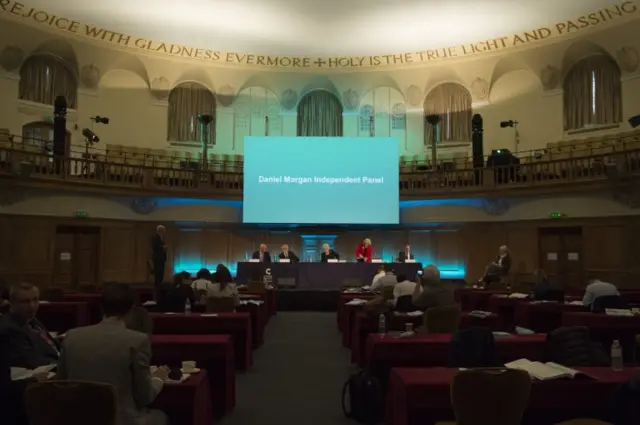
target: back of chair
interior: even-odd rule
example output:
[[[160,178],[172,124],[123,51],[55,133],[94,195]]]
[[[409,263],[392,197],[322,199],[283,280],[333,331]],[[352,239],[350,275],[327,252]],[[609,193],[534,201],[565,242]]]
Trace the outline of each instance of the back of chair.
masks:
[[[454,333],[458,330],[461,320],[461,311],[459,305],[453,306],[428,308],[424,316],[424,327],[428,333]]]
[[[387,301],[388,300],[392,300],[394,297],[393,293],[394,291],[394,287],[392,286],[384,286],[382,289],[382,294],[383,300]]]
[[[495,341],[492,331],[490,329],[482,327],[474,327],[460,330],[454,334],[449,345],[449,352],[448,367],[453,368],[486,368],[499,366],[499,362],[496,354]]]
[[[596,298],[593,302],[591,307],[591,311],[599,313],[603,312],[607,309],[627,309],[628,305],[621,296],[617,295],[611,295],[609,296],[601,296]]]
[[[457,425],[520,425],[524,411],[528,403],[531,384],[531,378],[527,372],[519,370],[476,370],[460,371],[454,378],[451,387],[451,399],[456,418]]]
[[[405,313],[412,312],[418,310],[413,304],[412,295],[404,295],[399,297],[396,301],[395,309],[394,310],[400,313]]]
[[[210,313],[235,312],[235,297],[209,297],[206,301],[206,312]]]
[[[249,292],[256,293],[263,293],[266,291],[266,287],[264,282],[258,281],[249,281],[247,285],[247,289]]]
[[[206,298],[208,293],[206,289],[199,289],[195,291],[195,292],[197,300],[202,300]]]
[[[25,392],[25,403],[30,425],[51,425],[55,424],[74,425],[112,425],[116,424],[117,404],[117,395],[115,390],[111,385],[98,383],[71,381],[46,381],[30,385]]]

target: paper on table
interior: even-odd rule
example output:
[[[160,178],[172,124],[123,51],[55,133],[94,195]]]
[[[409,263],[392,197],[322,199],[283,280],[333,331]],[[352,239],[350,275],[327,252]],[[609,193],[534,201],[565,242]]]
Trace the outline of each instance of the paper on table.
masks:
[[[216,313],[205,313],[200,315],[202,316],[200,317],[216,317],[220,316]]]
[[[152,300],[150,300],[145,302],[141,305],[146,306],[153,306],[157,305],[157,302]]]
[[[358,299],[354,299],[350,301],[344,304],[346,305],[355,306],[360,305],[364,305],[368,302],[366,300]]]
[[[424,314],[424,312],[420,311],[412,311],[414,312],[410,312],[406,313],[407,316],[416,317],[423,316]]]

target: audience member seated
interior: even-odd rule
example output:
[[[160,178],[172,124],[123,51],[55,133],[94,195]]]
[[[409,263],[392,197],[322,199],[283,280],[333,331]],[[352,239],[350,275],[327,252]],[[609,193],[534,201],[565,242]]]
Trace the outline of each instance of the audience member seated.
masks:
[[[440,279],[440,272],[437,267],[433,265],[429,265],[423,269],[423,273],[422,277],[418,276],[418,283],[415,287],[412,296],[412,302],[418,309],[423,310],[435,307],[445,307],[455,305],[454,292],[443,285]]]
[[[265,244],[261,244],[258,251],[255,251],[252,255],[252,259],[256,259],[260,261],[258,262],[265,263],[271,263],[271,259],[270,254],[267,250],[267,246]]]
[[[533,272],[534,278],[534,285],[532,289],[532,299],[538,301],[551,301],[564,302],[565,296],[564,291],[562,287],[553,283],[542,269],[537,269]]]
[[[149,337],[142,333],[127,329],[123,320],[134,306],[135,292],[129,285],[120,284],[110,288],[104,293],[103,300],[104,319],[100,324],[70,330],[65,340],[65,347],[58,370],[58,378],[62,380],[87,381],[113,385],[118,395],[118,410],[117,425],[168,425],[168,417],[161,411],[147,408],[163,388],[164,382],[168,377],[168,368],[160,367],[151,375],[150,370],[151,348]]]
[[[500,366],[496,352],[494,335],[490,329],[481,327],[473,327],[455,332],[452,337],[449,347],[448,367],[453,368],[487,368]]]
[[[384,287],[393,286],[398,282],[396,277],[393,271],[392,264],[385,264],[379,268],[379,270],[372,282],[370,289],[373,292],[380,292]]]
[[[124,320],[125,324],[128,329],[143,333],[147,335],[151,335],[153,331],[153,321],[146,309],[142,308],[143,307],[134,306],[127,315]]]
[[[299,262],[299,258],[297,256],[294,252],[290,250],[288,245],[284,244],[281,248],[282,252],[278,255],[279,259],[283,260],[287,260],[287,259],[292,263],[297,263]]]
[[[493,282],[498,281],[507,275],[510,269],[511,263],[511,255],[508,247],[503,245],[499,249],[499,254],[494,262],[490,263],[486,268],[484,276],[479,280],[486,288]]]
[[[239,294],[236,286],[233,282],[231,273],[227,267],[221,264],[216,267],[215,280],[216,281],[213,285],[213,290],[210,296],[215,297],[234,298],[236,306],[240,304]]]
[[[605,366],[609,364],[610,360],[601,345],[595,342],[590,339],[589,329],[586,327],[561,327],[549,333],[546,340],[547,350],[547,356],[550,361],[569,367],[588,366]]]
[[[10,308],[9,312],[0,318],[0,333],[8,340],[11,366],[32,369],[49,364],[54,364],[58,362],[61,348],[59,342],[51,336],[42,323],[36,319],[39,303],[39,289],[30,283],[20,283],[11,287],[9,294]]]
[[[619,296],[620,294],[617,288],[612,283],[604,282],[598,279],[593,279],[587,287],[586,286],[585,293],[583,299],[583,304],[587,307],[591,307],[596,299],[603,296]]]
[[[196,276],[196,280],[194,280],[191,286],[195,293],[199,293],[199,291],[206,291],[207,297],[211,295],[215,288],[212,283],[213,277],[211,273],[208,269],[202,268],[204,269],[199,270]]]
[[[403,275],[397,275],[397,283],[394,287],[393,292],[393,303],[396,311],[407,313],[405,312],[415,311],[416,309],[412,301],[412,294],[418,285],[421,292],[422,287],[416,283],[409,280]]]
[[[619,295],[604,295],[596,298],[593,302],[591,306],[591,311],[595,313],[604,313],[608,309],[629,309],[628,303]]]
[[[0,314],[4,314],[8,312],[10,307],[9,296],[9,285],[4,279],[0,279]]]
[[[166,292],[160,305],[159,303],[159,310],[166,312],[184,312],[187,299],[193,305],[197,299],[191,286],[191,277],[189,273],[185,271],[175,274],[170,288]]]
[[[325,243],[322,247],[323,250],[321,254],[321,262],[327,262],[327,260],[339,260],[340,257],[339,254],[332,249],[330,249],[329,245]]]

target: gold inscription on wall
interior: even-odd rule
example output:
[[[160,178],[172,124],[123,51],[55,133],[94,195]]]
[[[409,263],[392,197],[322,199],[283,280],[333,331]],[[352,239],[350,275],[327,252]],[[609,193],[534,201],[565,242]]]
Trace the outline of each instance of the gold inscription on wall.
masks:
[[[183,58],[253,67],[276,68],[314,68],[337,69],[369,68],[407,66],[498,51],[531,44],[555,37],[576,33],[636,13],[638,9],[634,1],[627,1],[572,20],[563,21],[552,26],[544,27],[518,34],[463,45],[391,55],[341,57],[315,57],[269,56],[219,51],[209,49],[188,47],[180,45],[150,40],[116,32],[107,29],[85,24],[30,7],[22,3],[11,0],[0,0],[0,12],[16,19],[28,20],[39,25],[128,48],[157,53]]]

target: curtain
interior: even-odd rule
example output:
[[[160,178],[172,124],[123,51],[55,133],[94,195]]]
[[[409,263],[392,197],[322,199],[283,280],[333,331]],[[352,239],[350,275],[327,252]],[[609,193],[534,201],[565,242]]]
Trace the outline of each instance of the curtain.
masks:
[[[341,103],[332,93],[322,90],[316,90],[309,93],[302,98],[298,106],[297,113],[297,136],[303,136],[331,137],[343,135],[343,109]]]
[[[78,81],[74,74],[62,60],[52,56],[42,55],[29,57],[20,69],[19,98],[28,101],[49,105],[53,105],[56,97],[62,94],[66,99],[68,109],[77,109],[77,99]]]
[[[591,125],[618,123],[622,121],[622,100],[620,76],[620,70],[615,62],[608,57],[601,55],[595,55],[583,59],[574,65],[566,76],[563,83],[563,95],[564,129],[569,130],[579,129]]]
[[[424,103],[424,107],[425,117],[429,115],[438,115],[442,118],[439,124],[439,142],[460,141],[471,141],[471,135],[472,101],[469,91],[464,87],[455,83],[445,83],[439,85],[429,92]],[[433,137],[433,126],[425,121],[425,134],[424,136],[425,144],[431,144]]]
[[[202,134],[200,124],[197,117],[198,114],[211,115],[214,117],[214,121],[209,125],[209,131],[208,138],[209,144],[214,144],[214,139],[216,122],[215,118],[216,114],[216,102],[213,93],[205,87],[196,83],[184,83],[172,89],[169,96],[168,119],[168,129],[167,136],[169,141],[200,142]]]

